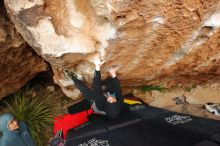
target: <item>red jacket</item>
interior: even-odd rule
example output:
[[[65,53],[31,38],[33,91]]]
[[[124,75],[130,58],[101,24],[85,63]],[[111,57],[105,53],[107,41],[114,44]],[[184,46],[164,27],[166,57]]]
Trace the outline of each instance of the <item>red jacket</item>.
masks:
[[[87,116],[92,114],[92,109],[88,110],[74,114],[67,114],[55,117],[54,120],[54,135],[56,134],[58,130],[62,129],[63,133],[63,139],[66,139],[66,135],[68,130],[74,128],[83,124],[87,122],[88,120]]]

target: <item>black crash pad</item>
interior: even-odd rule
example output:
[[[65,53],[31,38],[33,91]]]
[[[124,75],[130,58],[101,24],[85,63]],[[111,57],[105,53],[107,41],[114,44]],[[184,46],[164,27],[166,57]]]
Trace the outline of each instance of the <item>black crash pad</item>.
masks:
[[[89,117],[89,122],[68,131],[67,138],[65,146],[205,146],[220,146],[220,121],[212,120],[178,113],[172,112],[165,110],[145,105],[127,105],[125,109],[117,119],[111,119],[105,116],[97,115],[93,115]]]

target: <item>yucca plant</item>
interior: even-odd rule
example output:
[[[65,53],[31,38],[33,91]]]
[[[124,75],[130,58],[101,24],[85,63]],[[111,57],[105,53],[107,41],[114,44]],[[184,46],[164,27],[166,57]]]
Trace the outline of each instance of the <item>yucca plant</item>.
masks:
[[[24,121],[27,125],[28,126],[33,137],[37,145],[37,146],[41,146],[44,145],[47,136],[45,134],[47,133],[46,130],[48,127],[52,125],[52,110],[50,106],[51,104],[52,106],[51,101],[49,98],[44,98],[42,101],[42,98],[34,97],[27,97],[24,92],[23,94],[22,92],[16,94],[11,97],[11,100],[5,102],[6,107],[8,112],[12,113],[18,120],[19,121]]]

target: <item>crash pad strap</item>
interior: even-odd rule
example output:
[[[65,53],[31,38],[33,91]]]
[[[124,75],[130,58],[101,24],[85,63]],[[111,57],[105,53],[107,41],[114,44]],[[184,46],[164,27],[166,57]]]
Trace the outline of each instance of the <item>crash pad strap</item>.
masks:
[[[79,139],[87,137],[94,135],[95,135],[99,134],[104,133],[109,131],[106,129],[100,129],[98,130],[92,131],[84,133],[80,135],[76,135],[74,138],[70,138],[65,141],[69,141],[68,142],[70,141]]]
[[[108,127],[108,128],[110,131],[113,130],[127,126],[137,123],[143,120],[141,119],[136,119],[129,121],[119,124]]]
[[[135,124],[142,121],[142,119],[136,119],[132,120],[119,124],[108,127],[101,129],[96,130],[84,133],[80,135],[75,135],[75,136],[74,138],[70,138],[66,140],[69,142],[75,140],[80,139],[91,136],[99,134],[108,132],[109,131],[124,127]]]

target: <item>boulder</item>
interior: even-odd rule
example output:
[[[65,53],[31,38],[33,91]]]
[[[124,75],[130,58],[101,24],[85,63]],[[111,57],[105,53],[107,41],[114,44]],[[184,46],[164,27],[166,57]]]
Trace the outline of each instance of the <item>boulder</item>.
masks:
[[[44,71],[48,70],[49,68],[48,64],[29,46],[23,38],[17,31],[13,24],[8,17],[6,10],[1,0],[0,5],[0,99],[8,95],[17,91],[22,87],[31,79],[38,73]]]
[[[166,0],[156,0],[152,1],[140,0],[61,0],[4,0],[9,16],[17,29],[28,43],[33,47],[35,51],[47,61],[52,67],[54,74],[54,80],[59,86],[68,90],[72,83],[63,76],[62,69],[69,69],[79,75],[83,81],[90,85],[92,79],[94,70],[93,59],[98,56],[106,62],[102,69],[103,78],[107,77],[107,72],[105,68],[112,65],[118,65],[121,67],[118,75],[123,87],[124,86],[157,85],[162,85],[167,87],[181,84],[185,85],[192,84],[198,84],[218,82],[220,78],[220,70],[219,66],[220,62],[220,47],[219,43],[220,33],[220,4],[219,0],[206,1],[176,0],[172,1]]]

